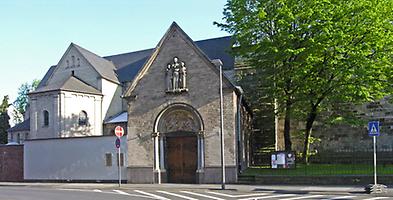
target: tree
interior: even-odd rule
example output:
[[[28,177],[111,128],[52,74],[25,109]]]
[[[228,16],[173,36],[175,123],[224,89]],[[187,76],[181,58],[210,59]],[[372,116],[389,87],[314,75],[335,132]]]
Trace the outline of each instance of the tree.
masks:
[[[303,154],[307,163],[310,137],[313,125],[319,113],[330,108],[334,102],[344,102],[359,103],[377,99],[391,92],[392,71],[390,67],[392,63],[393,21],[392,9],[393,4],[392,0],[361,0],[355,1],[345,0],[229,0],[224,9],[224,19],[226,23],[216,25],[233,34],[235,39],[238,44],[237,53],[248,60],[254,68],[267,68],[265,76],[273,83],[272,91],[266,94],[278,100],[278,113],[284,115],[285,124],[284,128],[285,140],[289,135],[289,126],[288,119],[304,120],[306,125]]]
[[[10,127],[9,120],[10,118],[8,114],[8,107],[11,105],[7,102],[9,102],[9,97],[5,95],[0,106],[0,144],[5,144],[8,142],[7,131]]]
[[[13,113],[14,119],[13,119],[16,124],[19,123],[20,123],[24,120],[23,117],[26,111],[26,107],[28,106],[28,94],[30,91],[34,91],[38,86],[41,80],[35,79],[30,83],[23,83],[18,89],[18,95],[16,99],[13,103],[14,108]]]

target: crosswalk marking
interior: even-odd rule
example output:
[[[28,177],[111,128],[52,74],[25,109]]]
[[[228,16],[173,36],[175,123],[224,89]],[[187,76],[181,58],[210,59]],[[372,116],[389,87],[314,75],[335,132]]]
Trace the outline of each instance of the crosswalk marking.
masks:
[[[222,196],[234,198],[240,198],[245,197],[258,196],[270,194],[272,193],[255,193],[251,194],[237,195],[233,195],[222,193],[214,192],[208,191],[210,192],[206,192],[208,193]]]
[[[181,191],[179,192],[190,194],[196,196],[198,196],[212,199],[219,200],[226,200],[221,198],[211,196],[198,193],[186,191]]]
[[[123,195],[129,195],[129,193],[124,192],[120,190],[113,190],[113,191]]]
[[[138,190],[134,190],[135,192],[149,196],[157,199],[164,200],[171,200],[164,197],[150,193]]]
[[[337,197],[330,198],[327,200],[335,200],[344,199],[353,198],[356,196],[341,196]]]
[[[153,198],[149,196],[145,196],[136,194],[130,194],[126,192],[119,190],[112,190],[115,192],[119,194],[128,196],[141,197],[146,198],[155,199],[157,198]]]
[[[157,192],[165,194],[174,196],[190,200],[197,200],[199,199],[192,198],[187,196],[181,195],[178,194],[165,191],[157,191]]]
[[[282,200],[294,200],[303,199],[312,198],[323,197],[323,195],[310,195],[306,196],[302,196],[289,198],[281,199]]]
[[[224,191],[220,192],[208,191],[197,191],[176,190],[169,192],[170,191],[159,190],[151,191],[147,192],[139,190],[127,191],[131,193],[120,190],[104,190],[91,188],[91,189],[62,188],[56,188],[59,190],[69,191],[90,192],[112,194],[117,194],[124,195],[132,197],[137,197],[150,199],[169,200],[175,198],[179,198],[189,200],[207,199],[220,200],[232,199],[245,200],[262,200],[269,199],[292,200],[321,199],[330,200],[344,200],[351,199],[360,198],[364,200],[381,200],[390,199],[391,197],[359,196],[351,196],[343,194],[339,195],[312,194],[280,193],[274,193],[274,191],[267,191],[255,193],[245,193],[241,194],[234,192],[229,194]]]
[[[71,191],[88,192],[92,192],[92,190],[86,189],[81,189],[67,188],[61,188],[57,190]]]
[[[374,200],[387,199],[391,197],[372,197],[374,198],[369,198],[363,200]]]
[[[254,197],[242,199],[238,199],[241,200],[256,200],[263,199],[278,198],[291,196],[295,196],[295,194],[282,194],[280,195],[271,195],[259,197]]]

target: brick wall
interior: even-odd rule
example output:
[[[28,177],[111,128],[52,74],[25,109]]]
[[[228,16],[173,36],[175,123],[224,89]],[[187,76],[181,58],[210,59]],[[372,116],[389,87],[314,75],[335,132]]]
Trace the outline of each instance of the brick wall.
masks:
[[[0,146],[0,181],[23,181],[23,149],[23,145],[17,145],[7,146],[3,145],[5,146]]]

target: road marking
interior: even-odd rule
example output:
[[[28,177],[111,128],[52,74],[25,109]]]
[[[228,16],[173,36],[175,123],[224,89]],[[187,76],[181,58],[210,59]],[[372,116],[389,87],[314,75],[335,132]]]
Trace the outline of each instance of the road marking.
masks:
[[[389,197],[372,197],[374,198],[369,198],[363,200],[373,200],[386,199],[391,198]]]
[[[282,200],[294,200],[301,199],[314,198],[321,197],[325,195],[311,195],[309,196],[302,196],[289,198],[281,199]]]
[[[157,199],[166,200],[171,200],[164,197],[150,193],[138,190],[134,190],[135,192],[143,194]]]
[[[338,197],[329,198],[328,200],[335,200],[344,199],[353,198],[357,196],[340,196]]]
[[[57,190],[69,191],[73,191],[88,192],[94,192],[91,190],[83,189],[79,189],[65,188],[60,188]]]
[[[258,196],[270,194],[272,193],[255,193],[251,194],[237,195],[233,195],[222,193],[214,192],[208,191],[210,192],[206,192],[208,193],[222,196],[234,198],[249,197],[254,196]]]
[[[102,190],[96,189],[92,190],[95,192],[102,192]]]
[[[180,192],[189,194],[197,196],[199,196],[212,199],[219,200],[226,200],[221,198],[211,196],[198,193],[191,192],[187,191],[180,191]]]
[[[130,194],[126,192],[119,190],[112,190],[115,192],[119,194],[129,196],[140,197],[145,198],[156,199],[158,198],[154,198],[150,196],[147,196],[135,194]]]
[[[115,192],[119,194],[126,195],[131,195],[128,193],[124,192],[120,190],[112,190]]]
[[[157,191],[157,192],[165,194],[174,196],[190,200],[199,200],[197,199],[186,196],[173,193],[164,191]]]
[[[254,197],[242,199],[238,199],[241,200],[254,200],[263,199],[278,198],[282,197],[295,196],[295,194],[282,194],[280,195],[272,195],[260,197]]]

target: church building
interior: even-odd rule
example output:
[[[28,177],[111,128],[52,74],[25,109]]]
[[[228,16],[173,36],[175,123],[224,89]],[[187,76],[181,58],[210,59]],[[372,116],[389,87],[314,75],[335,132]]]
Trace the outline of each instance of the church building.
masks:
[[[122,138],[125,142],[124,165],[125,179],[130,183],[219,183],[221,179],[220,122],[220,64],[224,71],[223,82],[223,105],[226,178],[228,182],[236,182],[238,173],[248,166],[249,139],[251,132],[251,112],[244,100],[242,89],[234,82],[235,70],[235,59],[229,52],[232,46],[231,36],[194,41],[174,22],[159,42],[155,48],[122,54],[102,57],[73,43],[68,48],[57,64],[49,68],[36,90],[29,93],[29,108],[24,122],[13,127],[8,131],[9,142],[25,143],[25,174],[35,174],[34,169],[29,169],[32,160],[41,159],[28,153],[32,142],[36,141],[55,142],[59,143],[85,137],[85,145],[89,145],[90,137],[92,144],[97,138],[113,136],[115,126],[122,126],[127,133]],[[35,179],[55,180],[68,179],[65,173],[61,175]],[[98,180],[100,176],[92,174],[87,180]],[[103,164],[108,157],[99,154]],[[80,155],[71,155],[75,159]]]

